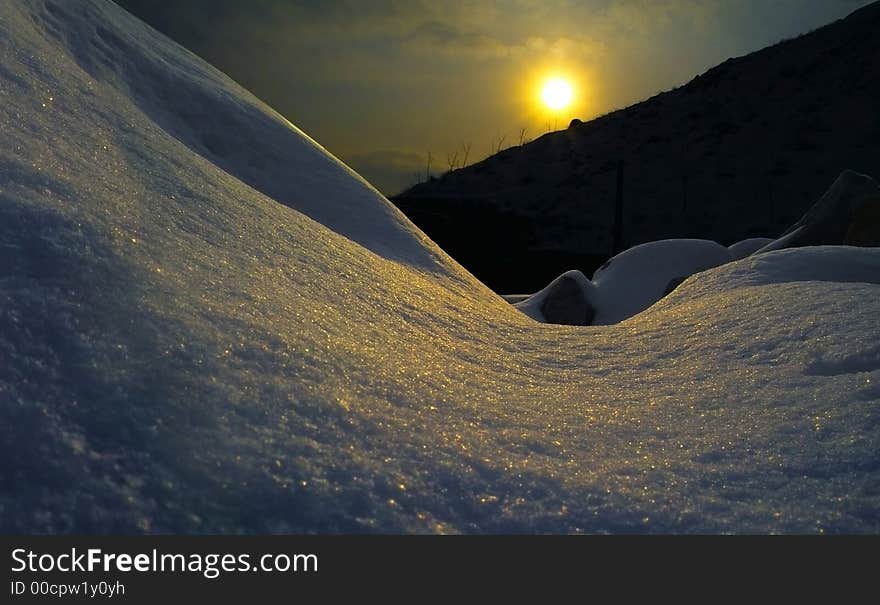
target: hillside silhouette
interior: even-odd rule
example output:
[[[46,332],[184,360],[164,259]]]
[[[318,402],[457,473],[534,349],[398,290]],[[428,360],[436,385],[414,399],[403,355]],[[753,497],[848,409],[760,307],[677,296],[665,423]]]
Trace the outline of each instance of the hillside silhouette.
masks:
[[[413,187],[392,199],[408,217],[480,279],[498,291],[527,291],[544,285],[563,270],[577,267],[589,273],[611,254],[617,162],[624,162],[622,243],[625,247],[662,238],[702,236],[727,245],[749,237],[778,235],[816,201],[840,172],[848,168],[875,176],[880,175],[880,36],[880,3],[873,3],[830,25],[739,58],[731,58],[680,87],[587,122],[576,120],[565,130],[550,133],[524,145],[506,149],[484,160]]]

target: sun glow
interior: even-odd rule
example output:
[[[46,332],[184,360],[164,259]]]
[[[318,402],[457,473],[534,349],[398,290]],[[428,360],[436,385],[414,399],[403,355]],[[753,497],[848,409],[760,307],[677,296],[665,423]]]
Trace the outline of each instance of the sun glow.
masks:
[[[559,78],[554,78],[545,82],[541,92],[541,96],[545,105],[552,110],[561,110],[570,104],[573,98],[573,91],[572,87],[566,80]]]

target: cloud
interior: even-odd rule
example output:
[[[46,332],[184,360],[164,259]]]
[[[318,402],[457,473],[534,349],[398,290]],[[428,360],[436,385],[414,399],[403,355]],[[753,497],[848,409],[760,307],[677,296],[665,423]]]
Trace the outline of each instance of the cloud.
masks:
[[[527,38],[519,53],[563,59],[570,58],[595,59],[605,53],[606,46],[601,40],[585,37],[576,38],[563,36],[553,39],[537,36]]]
[[[431,53],[439,53],[447,55],[464,55],[472,59],[491,59],[547,57],[560,59],[576,57],[583,58],[594,57],[602,53],[604,46],[601,42],[585,37],[558,36],[554,38],[534,35],[520,36],[509,36],[506,41],[488,33],[472,29],[463,29],[453,24],[436,21],[431,21],[419,24],[402,42],[408,49]]]
[[[496,38],[478,31],[463,31],[453,24],[436,21],[429,21],[418,25],[412,33],[405,37],[404,44],[411,49],[454,54],[466,54],[481,58],[504,57],[511,53],[511,48]]]

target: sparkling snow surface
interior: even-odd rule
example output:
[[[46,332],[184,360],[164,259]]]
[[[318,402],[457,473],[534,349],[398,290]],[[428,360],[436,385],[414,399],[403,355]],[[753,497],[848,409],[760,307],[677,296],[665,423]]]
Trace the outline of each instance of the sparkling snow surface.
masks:
[[[477,282],[415,229],[375,191],[287,122],[216,71],[107,2],[0,2],[0,530],[8,532],[523,532],[878,532],[880,519],[880,251],[826,247],[768,253],[694,275],[656,306],[615,326],[579,328],[536,324]]]

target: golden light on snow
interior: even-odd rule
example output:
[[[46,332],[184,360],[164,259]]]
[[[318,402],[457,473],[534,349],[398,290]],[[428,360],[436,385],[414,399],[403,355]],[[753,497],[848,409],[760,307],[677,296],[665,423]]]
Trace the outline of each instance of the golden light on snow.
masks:
[[[545,105],[552,110],[559,110],[568,106],[571,102],[573,98],[573,89],[569,82],[561,78],[553,78],[546,81],[543,86],[541,93],[541,97]]]

